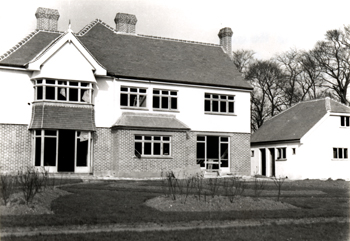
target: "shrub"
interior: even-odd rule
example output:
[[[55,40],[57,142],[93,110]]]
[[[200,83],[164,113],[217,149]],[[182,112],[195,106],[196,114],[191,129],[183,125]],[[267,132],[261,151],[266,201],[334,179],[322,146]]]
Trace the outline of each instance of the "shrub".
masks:
[[[278,189],[277,201],[279,201],[281,193],[281,189],[284,182],[286,178],[287,177],[281,177],[281,176],[278,178],[274,176],[273,178],[272,176],[272,178],[274,182],[274,183]]]
[[[17,184],[16,177],[8,174],[2,174],[0,178],[1,178],[1,190],[2,198],[4,202],[5,205],[7,205],[9,199],[11,194],[13,193],[16,188],[16,182]]]
[[[27,205],[31,202],[36,194],[41,191],[46,187],[48,179],[48,175],[46,170],[45,169],[39,170],[37,168],[33,167],[28,167],[18,171],[17,178],[19,188],[22,192]]]
[[[260,196],[262,192],[265,188],[265,180],[259,180],[259,179],[256,174],[254,177],[254,187],[253,185],[254,190],[254,194],[256,198]]]

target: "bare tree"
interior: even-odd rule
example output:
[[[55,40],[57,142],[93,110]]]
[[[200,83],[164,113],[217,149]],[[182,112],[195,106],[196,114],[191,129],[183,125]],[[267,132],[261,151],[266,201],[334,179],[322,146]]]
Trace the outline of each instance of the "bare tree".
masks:
[[[240,49],[236,51],[233,51],[233,62],[241,74],[242,72],[243,76],[248,70],[250,65],[254,60],[254,56],[255,52],[251,50],[248,50]]]
[[[340,101],[340,102],[345,104],[350,105],[350,100],[347,99],[347,92],[349,88],[350,84],[350,63],[349,32],[344,32],[340,30],[331,30],[326,32],[326,40],[318,42],[315,47],[311,52],[312,56],[316,61],[322,72],[323,86],[332,90],[336,95]],[[349,29],[345,29],[345,31],[349,31]]]
[[[246,78],[251,84],[254,88],[252,95],[252,130],[255,130],[261,126],[267,118],[271,117],[275,115],[280,112],[283,108],[283,98],[284,78],[283,73],[281,69],[277,63],[271,60],[263,61],[259,60],[252,64],[246,74]]]

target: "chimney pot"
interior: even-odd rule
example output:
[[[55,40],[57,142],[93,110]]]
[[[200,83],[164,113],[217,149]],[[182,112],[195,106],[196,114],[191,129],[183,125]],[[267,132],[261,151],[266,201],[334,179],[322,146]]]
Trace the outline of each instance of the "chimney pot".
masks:
[[[37,19],[37,29],[42,30],[57,31],[58,29],[58,20],[60,16],[58,10],[54,9],[45,8],[39,7],[36,12],[35,15]]]
[[[117,13],[115,18],[114,20],[116,24],[116,30],[117,32],[128,33],[135,33],[136,31],[135,32],[136,27],[137,19],[135,15],[123,13]]]
[[[232,47],[232,38],[233,32],[230,27],[225,27],[220,30],[218,35],[220,39],[220,44],[223,48],[226,53],[230,58],[231,59],[233,58]]]

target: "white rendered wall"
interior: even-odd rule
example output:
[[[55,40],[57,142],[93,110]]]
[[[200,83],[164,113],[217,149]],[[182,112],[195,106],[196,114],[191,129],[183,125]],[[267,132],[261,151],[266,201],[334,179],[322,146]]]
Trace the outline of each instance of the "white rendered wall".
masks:
[[[338,179],[336,178],[350,179],[350,158],[342,160],[337,159],[333,159],[333,147],[344,148],[348,148],[348,153],[350,150],[350,127],[340,127],[340,116],[329,115],[316,126],[301,140],[303,144],[303,155],[302,160],[305,164],[303,175],[304,177],[313,178],[327,178]]]
[[[109,79],[105,78],[98,78],[95,93],[95,101],[96,123],[96,127],[111,127],[124,112],[152,113],[167,114],[171,114],[175,116],[194,131],[223,132],[231,132],[250,133],[250,92],[245,92],[212,88],[194,87],[189,87],[185,85],[178,85],[144,82],[135,82]],[[204,93],[211,93],[235,95],[235,115],[213,115],[204,113]],[[125,109],[120,108],[120,86],[139,87],[147,88],[147,110]],[[155,88],[159,89],[174,90],[178,91],[178,111],[154,111],[152,108],[152,95]]]
[[[9,70],[0,68],[0,123],[5,124],[29,124],[31,117],[31,111],[32,107],[31,104],[34,98],[34,92],[33,85],[30,79],[31,72],[27,72],[18,70]]]

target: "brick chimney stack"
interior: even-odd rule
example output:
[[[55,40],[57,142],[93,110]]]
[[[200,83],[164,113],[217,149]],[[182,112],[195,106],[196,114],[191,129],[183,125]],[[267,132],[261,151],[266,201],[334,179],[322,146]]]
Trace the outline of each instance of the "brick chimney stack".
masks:
[[[54,9],[45,8],[39,7],[36,12],[35,15],[37,19],[37,29],[42,30],[54,31],[58,31],[58,20],[60,16],[58,10]]]
[[[115,18],[114,20],[116,24],[116,31],[119,32],[126,33],[130,33],[134,34],[137,21],[137,19],[135,15],[123,13],[117,13]]]
[[[232,38],[233,32],[230,27],[226,27],[221,29],[218,35],[220,39],[220,44],[223,48],[226,53],[230,58],[231,59],[233,59],[232,46]]]

